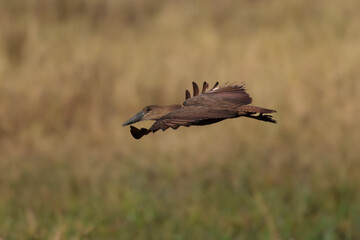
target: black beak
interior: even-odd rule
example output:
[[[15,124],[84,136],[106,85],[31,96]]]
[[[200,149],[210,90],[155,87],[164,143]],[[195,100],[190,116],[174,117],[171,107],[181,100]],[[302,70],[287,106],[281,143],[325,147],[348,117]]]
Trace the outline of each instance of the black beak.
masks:
[[[145,115],[143,111],[142,111],[138,113],[131,118],[127,121],[125,123],[124,122],[122,126],[124,126],[135,123],[141,121],[144,116]]]

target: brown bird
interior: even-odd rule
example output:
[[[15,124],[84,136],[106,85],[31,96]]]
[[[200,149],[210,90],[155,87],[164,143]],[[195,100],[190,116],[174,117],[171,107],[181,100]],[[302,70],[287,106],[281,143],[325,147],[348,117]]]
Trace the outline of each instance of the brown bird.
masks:
[[[181,104],[164,106],[156,105],[151,105],[147,106],[141,111],[124,123],[123,126],[146,120],[155,120],[155,123],[148,129],[144,128],[138,129],[134,126],[130,126],[132,136],[137,139],[151,132],[155,132],[160,129],[164,131],[169,128],[176,129],[180,126],[205,125],[216,123],[229,118],[246,117],[268,122],[276,123],[269,114],[276,112],[275,110],[252,106],[248,105],[252,102],[252,99],[245,91],[244,85],[226,85],[219,87],[217,81],[212,89],[208,90],[209,85],[204,81],[202,91],[199,95],[199,86],[193,81],[193,97],[191,97],[190,92],[186,89],[186,100]]]

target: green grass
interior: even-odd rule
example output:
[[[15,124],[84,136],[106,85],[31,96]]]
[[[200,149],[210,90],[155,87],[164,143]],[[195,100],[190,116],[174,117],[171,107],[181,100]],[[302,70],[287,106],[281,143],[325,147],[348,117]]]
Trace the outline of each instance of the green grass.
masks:
[[[190,172],[177,169],[170,160],[164,159],[150,166],[140,166],[133,161],[104,162],[100,164],[90,160],[89,165],[98,164],[96,172],[88,176],[79,169],[73,169],[73,164],[60,162],[52,164],[43,162],[43,169],[35,169],[23,172],[16,180],[12,181],[6,193],[7,198],[1,198],[1,231],[5,239],[167,239],[250,239],[356,239],[360,236],[358,231],[359,213],[357,187],[347,179],[340,179],[335,175],[298,172],[297,168],[282,169],[281,175],[270,176],[249,163],[245,166],[234,159],[230,162],[219,164],[208,164],[194,169]]]
[[[359,116],[360,88],[360,55],[359,4],[358,0],[302,1],[194,1],[100,0],[37,0],[31,1],[14,0],[0,2],[0,239],[260,239],[279,240],[302,239],[347,240],[360,239],[360,172],[358,140],[360,133]],[[276,109],[277,125],[246,119],[232,119],[211,126],[184,128],[151,134],[138,141],[132,138],[128,129],[120,125],[146,105],[181,103],[192,81],[205,82],[245,82],[254,105]],[[149,122],[137,126],[150,126]]]

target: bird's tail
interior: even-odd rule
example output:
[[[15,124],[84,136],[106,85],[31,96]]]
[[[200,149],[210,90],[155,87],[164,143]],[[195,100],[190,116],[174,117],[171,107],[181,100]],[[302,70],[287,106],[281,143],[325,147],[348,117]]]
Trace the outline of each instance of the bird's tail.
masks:
[[[277,111],[275,110],[269,109],[260,107],[245,105],[244,106],[240,106],[237,110],[237,111],[239,115],[263,121],[269,122],[276,123],[276,120],[272,119],[272,115],[268,115]],[[253,115],[257,113],[259,113],[259,115],[255,116]]]

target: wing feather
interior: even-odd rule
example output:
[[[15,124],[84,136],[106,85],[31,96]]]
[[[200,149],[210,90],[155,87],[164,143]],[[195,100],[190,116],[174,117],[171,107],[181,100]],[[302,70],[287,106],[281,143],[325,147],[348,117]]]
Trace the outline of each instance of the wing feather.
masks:
[[[188,106],[173,111],[156,121],[149,130],[154,132],[160,129],[165,130],[170,127],[176,130],[180,126],[201,125],[200,123],[207,121],[210,123],[220,121],[224,119],[233,117],[237,116],[237,112],[233,110],[217,109],[213,109],[206,106]]]
[[[202,91],[201,93],[205,93],[207,90],[209,86],[207,82],[205,81],[204,80]]]
[[[219,84],[219,82],[216,82],[212,89],[209,91],[215,90]]]
[[[228,85],[217,87],[218,83],[217,82],[210,91],[204,92],[197,96],[194,96],[185,100],[183,104],[184,106],[193,105],[204,105],[211,106],[214,108],[219,108],[222,106],[227,108],[232,107],[238,107],[242,105],[246,105],[251,103],[252,101],[251,97],[246,93],[244,85]]]
[[[199,95],[199,89],[198,85],[194,82],[192,82],[193,88],[193,95],[194,97]]]
[[[185,95],[186,99],[192,98],[191,97],[190,92],[187,90],[186,89]]]

